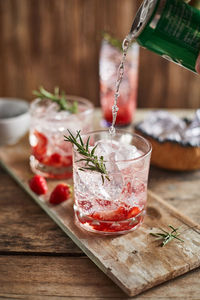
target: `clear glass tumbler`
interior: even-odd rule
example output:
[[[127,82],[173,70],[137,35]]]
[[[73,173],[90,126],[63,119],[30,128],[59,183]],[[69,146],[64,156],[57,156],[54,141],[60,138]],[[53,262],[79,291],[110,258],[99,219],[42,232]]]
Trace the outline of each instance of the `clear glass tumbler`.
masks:
[[[135,134],[131,134],[121,130],[117,131],[112,138],[107,130],[102,130],[89,133],[81,137],[85,143],[90,135],[90,142],[89,151],[91,152],[94,146],[98,145],[95,150],[95,154],[98,158],[103,157],[109,180],[105,177],[103,183],[102,174],[96,171],[93,171],[83,168],[88,166],[77,151],[76,146],[73,147],[73,168],[74,190],[75,202],[74,206],[75,216],[75,221],[78,226],[88,231],[108,235],[119,234],[123,234],[136,229],[142,222],[145,214],[145,210],[147,194],[147,184],[151,152],[151,145],[147,140],[140,136]]]
[[[137,104],[138,73],[139,53],[139,46],[135,43],[131,45],[128,51],[126,59],[124,76],[122,82],[120,86],[120,95],[118,99],[118,105],[119,109],[116,121],[116,125],[120,127],[130,125],[134,117],[135,112]],[[101,46],[99,66],[100,74],[100,101],[104,119],[107,127],[111,124],[112,120],[112,106],[114,101],[114,97],[117,71],[122,58],[122,53],[119,49],[114,47],[104,40]]]
[[[74,114],[70,113],[67,111],[59,111],[57,104],[47,99],[37,99],[33,101],[30,108],[31,120],[30,133],[29,137],[31,148],[30,165],[33,172],[44,176],[50,178],[60,179],[72,177],[72,148],[71,144],[64,141],[64,135],[68,135],[67,129],[75,133],[78,129],[82,132],[87,132],[93,129],[93,113],[94,109],[93,104],[86,99],[74,96],[67,96],[67,101],[70,103],[76,102],[78,107],[78,112]]]

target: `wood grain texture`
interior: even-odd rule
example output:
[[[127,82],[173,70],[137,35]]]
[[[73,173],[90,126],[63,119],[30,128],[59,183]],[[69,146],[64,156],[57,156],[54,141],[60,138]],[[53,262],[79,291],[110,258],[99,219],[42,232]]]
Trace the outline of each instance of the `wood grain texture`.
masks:
[[[104,274],[87,258],[44,257],[26,256],[0,256],[0,280],[1,284],[0,299],[29,299],[40,300],[47,299],[54,300],[63,299],[84,300],[89,299],[96,300],[117,299],[126,300],[130,299]],[[176,299],[181,300],[199,300],[199,287],[200,273],[197,269],[191,272],[186,276],[182,276],[145,292],[140,295],[133,298],[135,300],[172,300]]]
[[[83,232],[76,227],[74,223],[73,216],[72,200],[61,204],[55,207],[49,205],[47,201],[49,195],[42,197],[37,196],[26,186],[31,174],[28,167],[28,158],[29,154],[26,137],[22,142],[17,145],[8,147],[2,147],[0,154],[1,162],[10,174],[31,196],[57,224],[89,257],[93,262],[130,296],[136,295],[150,288],[170,279],[178,276],[200,265],[200,225],[194,223],[189,219],[180,214],[176,209],[169,206],[162,200],[149,192],[148,199],[147,215],[144,224],[136,231],[123,236],[94,238],[94,235]],[[172,224],[176,227],[181,226],[184,243],[171,243],[168,247],[164,248],[159,247],[148,234],[157,228],[166,226],[166,224]],[[48,184],[50,193],[56,182],[49,181]]]
[[[5,1],[1,0],[0,5],[1,27],[0,32],[1,36],[0,47],[1,82],[0,91],[0,95],[16,96],[28,99],[32,99],[32,95],[31,91],[42,84],[49,89],[57,85],[64,89],[69,94],[82,95],[89,99],[97,105],[99,94],[98,69],[98,61],[101,38],[103,30],[111,31],[116,34],[121,38],[128,30],[130,26],[136,4],[130,0],[126,0],[126,4],[121,0],[110,1],[104,0],[61,0],[57,1],[51,0],[11,0]],[[123,22],[117,22],[119,17],[122,18]]]
[[[41,210],[22,189],[18,189],[16,184],[7,173],[6,175],[0,168],[0,204],[1,208],[0,219],[0,253],[5,253],[12,249],[12,253],[24,253],[37,255],[41,254],[46,255],[82,255],[82,251],[74,244],[70,238],[66,236],[48,216],[43,212]]]
[[[130,29],[136,11],[142,0],[61,0],[57,1],[51,0],[0,0],[0,64],[1,68],[0,81],[0,96],[7,96],[19,97],[32,100],[32,90],[43,84],[46,88],[51,89],[57,84],[69,94],[73,94],[89,98],[95,105],[99,104],[99,89],[98,64],[102,30],[112,32],[116,37],[123,39]],[[199,77],[192,73],[164,60],[151,52],[141,49],[139,76],[138,107],[181,107],[196,108],[200,106],[200,100],[199,96],[200,90]]]
[[[8,257],[4,256],[0,256],[0,270],[1,268],[0,280],[2,287],[0,293],[9,293],[13,294],[17,292],[19,294],[28,294],[50,295],[59,297],[67,295],[72,297],[93,296],[101,296],[103,290],[105,297],[107,292],[108,297],[112,295],[117,297],[117,295],[123,296],[124,295],[119,289],[114,287],[109,279],[99,270],[96,267],[92,262],[85,258],[44,257],[40,258],[33,256],[30,257],[26,256],[16,256],[18,257],[10,256]],[[88,283],[84,289],[75,287],[83,287],[89,278]],[[98,286],[102,286],[102,291]],[[91,286],[88,290],[87,286]],[[18,282],[21,277],[20,283]]]
[[[149,179],[150,177],[149,184],[149,188],[159,195],[170,204],[177,208],[180,212],[189,217],[200,225],[200,213],[199,215],[200,207],[200,171],[186,172],[171,172],[162,170],[157,168],[151,167],[150,172]]]

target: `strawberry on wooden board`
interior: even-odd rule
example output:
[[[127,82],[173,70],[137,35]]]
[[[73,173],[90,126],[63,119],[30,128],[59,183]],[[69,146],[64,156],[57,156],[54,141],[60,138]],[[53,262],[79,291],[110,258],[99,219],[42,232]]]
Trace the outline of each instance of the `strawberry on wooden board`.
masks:
[[[49,202],[52,204],[59,204],[69,199],[71,195],[71,187],[68,185],[64,183],[59,183],[52,192],[50,196]]]
[[[39,195],[46,194],[48,190],[46,179],[43,176],[39,175],[34,175],[29,182],[29,186],[33,192],[34,192]]]

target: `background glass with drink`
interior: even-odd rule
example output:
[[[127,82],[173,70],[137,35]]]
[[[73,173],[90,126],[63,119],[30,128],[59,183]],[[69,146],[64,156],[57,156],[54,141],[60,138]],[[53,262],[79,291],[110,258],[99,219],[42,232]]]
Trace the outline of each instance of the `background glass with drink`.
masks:
[[[29,139],[31,147],[30,165],[33,172],[45,176],[43,177],[59,179],[68,178],[72,177],[72,146],[64,141],[64,137],[67,133],[67,129],[68,129],[75,133],[78,129],[82,132],[87,132],[93,129],[93,104],[87,100],[83,98],[75,96],[66,96],[67,104],[70,109],[68,110],[60,109],[58,103],[54,102],[50,99],[46,98],[38,98],[32,102],[30,109],[31,118],[31,122]],[[54,99],[55,95],[52,94],[49,96]],[[49,92],[44,90],[45,94]]]
[[[109,126],[112,121],[112,109],[114,98],[117,71],[122,57],[122,43],[117,40],[112,38],[109,34],[105,34],[104,39],[101,46],[99,66],[100,74],[100,99],[101,105],[104,121],[104,125]],[[124,75],[123,80],[120,87],[120,95],[117,104],[119,109],[116,122],[116,126],[126,126],[130,125],[134,117],[135,110],[137,105],[138,72],[139,54],[139,46],[134,42],[129,49],[126,59],[125,71]]]

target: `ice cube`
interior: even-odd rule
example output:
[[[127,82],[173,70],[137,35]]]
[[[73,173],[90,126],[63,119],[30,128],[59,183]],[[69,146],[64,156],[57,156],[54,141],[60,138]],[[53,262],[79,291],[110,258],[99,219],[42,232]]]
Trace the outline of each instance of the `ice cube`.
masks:
[[[101,140],[97,143],[96,144],[98,145],[95,151],[95,153],[97,156],[101,156],[103,155],[105,159],[108,158],[116,161],[123,160],[127,160],[134,159],[142,155],[134,145],[125,144],[121,145],[118,141],[110,140]],[[111,156],[109,155],[112,154]]]
[[[78,169],[75,174],[75,178],[76,186],[79,186],[80,190],[80,192],[85,193],[86,193],[91,196],[89,197],[94,197],[106,200],[112,200],[114,201],[118,199],[123,187],[123,178],[121,173],[114,159],[115,155],[113,152],[108,155],[108,161],[105,162],[106,168],[110,181],[109,180],[105,178],[104,183],[103,183],[101,175],[99,172],[86,170],[87,171],[82,171]],[[82,162],[82,163],[84,167],[84,162]],[[80,163],[79,166],[80,168]]]
[[[55,118],[58,113],[59,108],[57,103],[53,102],[49,102],[47,106],[46,107],[46,117],[48,120],[54,118]]]
[[[137,158],[141,156],[142,153],[134,146],[132,145],[121,145],[116,154],[117,165],[120,171],[127,168],[134,164],[132,160]]]
[[[68,120],[65,122],[63,122],[63,125],[65,132],[66,130],[65,134],[68,135],[68,133],[67,129],[71,131],[74,135],[75,133],[76,135],[77,131],[82,130],[83,124],[78,118],[79,117],[75,117],[75,115],[72,119],[71,116],[69,122]]]
[[[97,172],[76,170],[78,171],[75,174],[75,183],[76,189],[79,189],[78,193],[89,196],[88,197],[88,199],[93,198],[97,199],[110,200],[116,200],[118,199],[122,189],[123,184],[124,183],[119,181],[119,175],[118,177],[114,174],[110,175],[110,180],[109,182],[106,178],[103,184],[101,174]]]
[[[62,120],[66,120],[64,119],[71,117],[72,115],[69,111],[65,110],[61,111],[58,111],[60,112],[55,115],[56,122],[58,119],[58,121]]]
[[[97,143],[98,145],[96,149],[95,153],[98,157],[103,155],[105,161],[109,161],[105,163],[109,171],[109,166],[117,167],[117,171],[119,174],[121,170],[126,168],[130,166],[132,164],[132,160],[131,162],[122,162],[120,161],[131,160],[140,157],[143,153],[137,149],[134,145],[126,144],[122,144],[117,141],[113,140],[109,139],[111,140],[101,140]],[[112,164],[107,163],[111,160],[112,160]],[[111,173],[114,171],[110,169]]]
[[[107,183],[108,192],[111,197],[111,198],[115,198],[118,199],[118,197],[122,190],[123,186],[123,178],[119,168],[115,160],[116,154],[113,152],[109,154],[108,161],[105,163],[107,172],[110,179],[110,181],[107,180],[106,185]]]
[[[123,188],[124,181],[123,183],[124,170],[128,169],[128,174],[132,173],[132,170],[136,162],[132,160],[141,156],[143,154],[135,146],[127,144],[120,145],[119,141],[109,140],[102,140],[97,142],[97,146],[95,153],[98,157],[103,156],[110,181],[105,178],[104,184],[102,184],[102,179],[100,173],[96,172],[84,171],[78,170],[78,174],[80,183],[85,191],[89,194],[94,195],[99,198],[113,201],[118,200]],[[92,146],[88,149],[92,150]],[[131,161],[126,162],[130,159]],[[123,174],[121,173],[123,169]]]
[[[140,153],[135,146],[131,145],[121,145],[117,152],[116,153],[116,159],[117,161],[122,160],[129,160],[134,159],[142,155]]]
[[[71,155],[72,153],[72,147],[71,143],[65,141],[64,138],[64,134],[59,132],[55,133],[57,134],[53,134],[49,140],[49,147],[53,153],[59,153],[59,154],[64,156]]]
[[[106,187],[108,195],[112,198],[117,198],[117,197],[121,192],[123,185],[123,178],[119,168],[116,162],[116,155],[118,152],[119,146],[119,142],[112,140],[102,140],[98,142],[98,145],[96,149],[96,154],[97,156],[101,156],[103,155],[106,167],[110,180],[110,183],[107,179],[106,186]]]
[[[64,117],[62,120],[62,116],[60,119],[53,120],[55,121],[50,120],[51,124],[51,132],[59,133],[62,138],[64,139],[64,135],[68,136],[69,134],[67,130],[70,130],[75,136],[78,130],[82,130],[83,123],[81,122],[77,116],[70,114],[69,115],[69,116],[66,115],[66,120]],[[53,125],[52,127],[52,123],[53,121]]]
[[[100,157],[100,156],[104,156],[104,160],[109,159],[109,155],[112,153],[116,153],[119,147],[119,143],[116,141],[109,139],[111,140],[101,140],[99,141],[94,145],[98,145],[95,151],[95,154]]]

